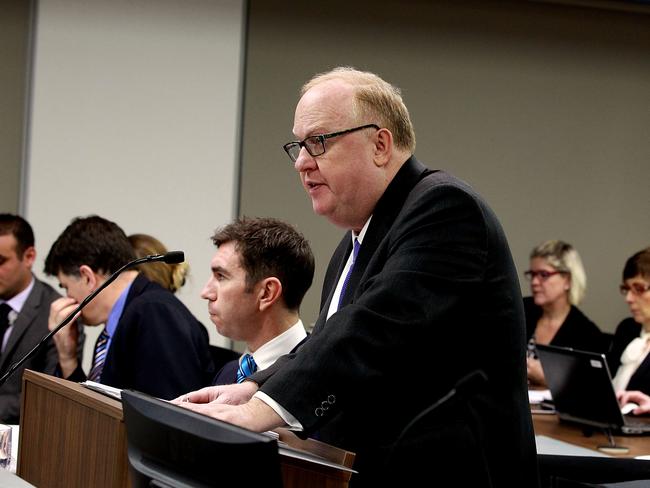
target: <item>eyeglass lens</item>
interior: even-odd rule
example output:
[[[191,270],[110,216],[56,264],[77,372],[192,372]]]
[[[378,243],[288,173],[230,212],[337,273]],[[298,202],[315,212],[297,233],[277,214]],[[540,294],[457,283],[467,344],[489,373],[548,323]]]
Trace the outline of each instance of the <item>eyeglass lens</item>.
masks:
[[[619,287],[620,293],[625,296],[630,290],[634,294],[639,296],[650,290],[650,285],[646,285],[639,283],[632,283],[631,285],[621,284]]]
[[[288,143],[283,147],[290,157],[292,161],[296,162],[302,147],[305,147],[308,153],[313,157],[321,155],[325,152],[323,141],[321,136],[312,136],[301,142],[294,142]]]
[[[564,273],[561,271],[549,271],[543,270],[537,271],[529,270],[524,273],[525,277],[530,280],[534,279],[535,277],[539,277],[543,281],[549,278],[554,275]]]

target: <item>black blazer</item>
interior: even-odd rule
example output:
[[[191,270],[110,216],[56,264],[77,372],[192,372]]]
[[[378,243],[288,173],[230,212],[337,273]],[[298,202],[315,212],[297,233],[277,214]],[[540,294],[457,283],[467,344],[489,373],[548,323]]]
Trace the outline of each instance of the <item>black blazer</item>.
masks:
[[[50,304],[61,296],[52,287],[47,284],[35,279],[33,288],[15,321],[4,352],[0,356],[0,374],[4,374],[12,364],[19,360],[26,354],[49,332],[48,323]],[[8,424],[19,424],[20,398],[22,387],[22,376],[25,368],[49,374],[54,373],[58,360],[56,348],[51,339],[39,351],[12,374],[0,389],[0,422]]]
[[[386,482],[384,469],[389,466],[391,447],[410,419],[448,393],[460,378],[479,368],[489,377],[488,387],[469,402],[469,415],[459,419],[466,425],[473,422],[470,430],[484,458],[484,468],[495,486],[537,486],[536,455],[526,387],[524,314],[518,280],[505,236],[493,212],[468,185],[441,171],[432,173],[411,157],[396,175],[375,208],[343,299],[343,308],[326,321],[327,310],[337,282],[352,247],[350,233],[346,234],[334,253],[326,273],[322,295],[321,312],[310,339],[294,355],[253,377],[262,390],[296,417],[308,433],[318,430],[321,440],[356,452],[357,483],[379,486]],[[460,430],[450,429],[446,440],[434,429],[418,439],[418,447],[427,460],[417,466],[429,480],[432,473],[438,480],[472,471],[472,460],[465,464],[463,455],[453,448],[461,437]],[[448,414],[447,425],[454,425],[463,408]]]
[[[572,305],[568,315],[558,331],[549,344],[554,346],[565,347],[569,347],[585,351],[589,351],[603,353],[607,352],[608,347],[607,340],[595,323],[593,322],[581,311],[576,306]],[[542,314],[542,308],[534,304],[533,297],[526,297],[524,300],[527,334],[527,339],[530,339],[534,333],[538,321]]]
[[[208,341],[208,332],[176,296],[159,285],[150,281],[142,275],[138,275],[132,284],[127,297],[124,309],[113,336],[101,376],[101,383],[123,389],[134,389],[164,399],[172,399],[188,391],[199,389],[210,383],[214,373],[214,369]],[[68,379],[74,381],[84,381],[86,376],[79,366]]]
[[[612,376],[615,376],[621,364],[620,360],[623,353],[628,344],[634,339],[640,336],[642,326],[631,317],[625,319],[617,326],[612,343],[610,351],[607,357]],[[650,355],[648,355],[641,363],[631,377],[626,389],[629,390],[639,390],[650,395]]]

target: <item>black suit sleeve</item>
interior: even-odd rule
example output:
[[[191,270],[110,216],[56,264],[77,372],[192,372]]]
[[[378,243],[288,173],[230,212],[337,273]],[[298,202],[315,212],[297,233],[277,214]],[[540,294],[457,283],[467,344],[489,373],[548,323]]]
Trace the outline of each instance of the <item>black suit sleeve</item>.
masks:
[[[437,188],[412,204],[406,214],[394,225],[398,229],[389,235],[374,255],[368,266],[371,270],[354,293],[354,302],[331,317],[325,326],[315,333],[288,365],[284,365],[282,373],[267,380],[262,389],[301,421],[306,430],[317,428],[325,419],[318,415],[323,402],[331,401],[327,414],[334,415],[339,407],[365,404],[380,391],[390,394],[385,389],[405,390],[404,371],[393,368],[394,363],[407,364],[414,339],[435,347],[427,361],[420,360],[429,370],[444,371],[458,361],[446,345],[457,344],[474,331],[464,330],[470,315],[474,315],[472,327],[482,327],[480,310],[489,311],[491,307],[483,307],[482,300],[488,298],[487,290],[482,288],[486,268],[488,233],[482,211],[467,194],[454,188]],[[454,385],[451,376],[439,375],[427,394],[441,396]],[[475,299],[473,311],[462,305],[461,290]],[[471,353],[464,355],[467,369],[472,367],[473,357]],[[514,340],[495,332],[495,338],[509,342]],[[473,337],[479,343],[485,334],[480,332]],[[288,385],[301,395],[290,395]]]
[[[158,299],[155,295],[133,301],[124,311],[108,351],[101,382],[119,388],[132,388],[163,399],[172,399],[188,391],[197,389],[210,384],[214,374],[206,330],[191,314],[169,297]]]

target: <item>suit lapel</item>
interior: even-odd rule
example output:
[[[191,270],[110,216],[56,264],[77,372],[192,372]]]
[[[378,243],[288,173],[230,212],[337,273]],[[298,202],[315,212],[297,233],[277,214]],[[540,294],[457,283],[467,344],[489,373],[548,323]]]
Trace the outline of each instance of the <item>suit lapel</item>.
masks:
[[[332,298],[339,279],[352,248],[351,237],[351,233],[348,231],[341,240],[333,254],[328,266],[324,280],[321,296],[321,304],[320,313],[315,323],[313,331],[315,332],[325,323]]]
[[[341,301],[341,306],[348,305],[352,300],[369,262],[398,215],[409,193],[418,182],[431,171],[411,156],[402,166],[378,202],[367,230],[345,292]],[[315,331],[325,323],[330,303],[341,274],[352,248],[351,232],[347,232],[335,251],[328,267],[323,287],[321,311],[315,325]]]
[[[373,213],[368,229],[365,235],[344,295],[341,302],[341,307],[351,303],[369,263],[387,234],[401,210],[406,199],[413,188],[430,171],[412,156],[402,166],[378,202]]]
[[[41,305],[43,293],[43,288],[39,281],[35,279],[33,288],[16,319],[6,345],[4,352],[0,357],[0,370],[4,370],[7,362],[12,356],[12,352],[35,319],[38,313],[38,309]]]

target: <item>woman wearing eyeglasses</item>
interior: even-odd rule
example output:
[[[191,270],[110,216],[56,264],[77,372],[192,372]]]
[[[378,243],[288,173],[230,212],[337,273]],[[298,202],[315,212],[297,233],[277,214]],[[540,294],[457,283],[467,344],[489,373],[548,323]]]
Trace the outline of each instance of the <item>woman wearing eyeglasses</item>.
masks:
[[[620,290],[633,316],[625,319],[617,326],[608,360],[612,375],[615,375],[613,381],[616,391],[629,390],[639,390],[650,395],[650,358],[648,354],[650,347],[650,248],[646,248],[630,257],[625,264],[623,271],[623,282],[620,286]]]
[[[589,351],[604,352],[605,340],[600,330],[577,306],[585,295],[586,285],[586,275],[580,258],[576,250],[568,243],[557,240],[551,240],[543,243],[533,249],[530,255],[530,269],[524,273],[530,283],[532,296],[524,298],[524,303],[529,351],[527,362],[528,378],[531,385],[546,386],[544,375],[541,365],[535,354],[535,344],[547,344]]]

